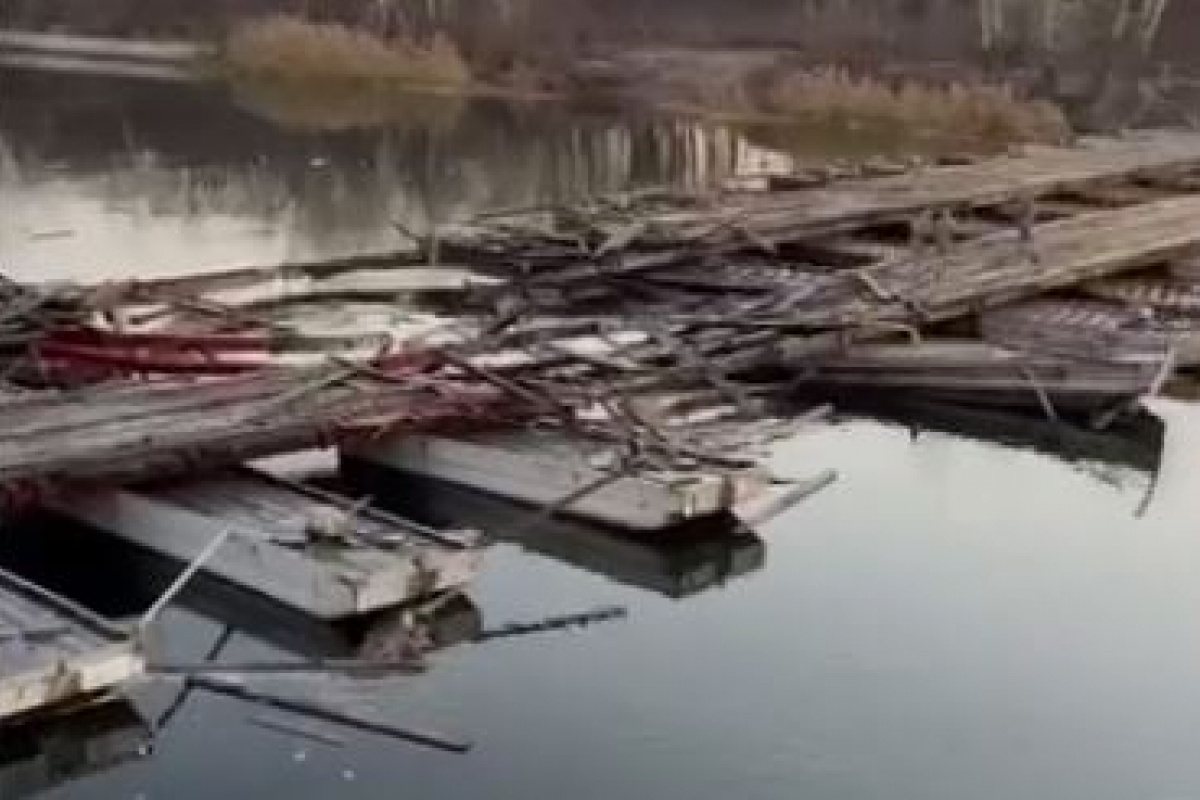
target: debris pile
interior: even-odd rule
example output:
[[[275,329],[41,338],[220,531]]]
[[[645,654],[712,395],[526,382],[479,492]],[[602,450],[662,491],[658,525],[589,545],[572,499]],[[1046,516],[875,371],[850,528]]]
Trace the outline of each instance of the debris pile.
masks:
[[[869,393],[979,405],[1023,406],[1052,419],[1079,415],[1103,426],[1200,358],[1200,286],[1191,259],[1200,248],[1200,136],[1159,132],[880,176],[851,178],[816,187],[744,189],[700,196],[653,190],[574,206],[491,214],[417,239],[416,251],[336,262],[76,287],[9,287],[7,323],[22,345],[12,357],[9,378],[57,386],[120,379],[82,395],[39,394],[6,400],[10,419],[24,420],[0,437],[0,477],[127,481],[138,477],[135,462],[150,470],[221,462],[364,434],[451,433],[465,422],[503,430],[533,425],[609,447],[586,493],[639,471],[747,470],[755,448],[820,416],[826,404]],[[61,429],[48,419],[75,420]]]

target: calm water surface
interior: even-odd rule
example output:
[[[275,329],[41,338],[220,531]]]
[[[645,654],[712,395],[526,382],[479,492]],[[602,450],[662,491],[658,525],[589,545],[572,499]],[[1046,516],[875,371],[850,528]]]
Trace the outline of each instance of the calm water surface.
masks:
[[[629,608],[628,619],[579,631],[449,647],[433,656],[429,674],[375,683],[278,681],[270,686],[474,740],[472,753],[456,757],[352,733],[341,750],[290,739],[247,723],[255,708],[196,694],[158,738],[154,753],[43,793],[44,799],[192,798],[615,798],[1071,798],[1103,800],[1200,798],[1200,495],[1191,488],[1200,462],[1200,419],[1183,405],[1163,403],[1168,425],[1161,472],[1148,512],[1138,517],[1151,476],[1131,467],[1075,462],[962,437],[860,422],[811,431],[778,448],[778,471],[799,478],[833,466],[842,477],[834,487],[760,530],[738,575],[689,594],[661,552],[584,542],[575,548],[497,544],[470,596],[487,626],[617,603]],[[652,182],[697,186],[780,157],[726,129],[546,109],[462,108],[329,130],[302,126],[304,114],[247,110],[247,101],[171,84],[133,84],[0,73],[0,262],[17,277],[92,277],[299,258],[396,246],[391,220],[448,219],[485,207],[553,200]],[[189,603],[168,613],[163,647],[176,660],[200,660],[223,627]],[[697,554],[685,567],[693,587],[728,573],[732,556],[719,550]],[[232,662],[275,654],[260,634],[237,633],[223,656]],[[137,698],[151,716],[172,699],[171,687],[151,687]],[[85,561],[94,584],[102,565]]]

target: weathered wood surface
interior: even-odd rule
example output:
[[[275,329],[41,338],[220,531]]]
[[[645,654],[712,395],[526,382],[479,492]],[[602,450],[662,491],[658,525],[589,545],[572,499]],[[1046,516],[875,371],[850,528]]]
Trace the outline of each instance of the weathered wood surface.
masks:
[[[1200,163],[1200,137],[1193,134],[1154,133],[1119,141],[1106,140],[1076,148],[1030,148],[1028,153],[991,159],[970,165],[932,169],[919,174],[873,179],[833,189],[754,196],[728,210],[725,215],[767,239],[788,238],[862,226],[883,219],[904,217],[931,207],[958,207],[996,204],[1012,199],[1052,193],[1062,189],[1142,171],[1169,168]]]
[[[1120,277],[1084,283],[1078,288],[1084,294],[1139,310],[1147,309],[1164,312],[1200,316],[1200,282],[1173,277]]]
[[[131,639],[115,627],[87,611],[8,572],[0,570],[0,722],[46,706],[67,701],[105,690],[140,673],[143,663]]]
[[[851,274],[834,274],[814,282],[810,294],[781,312],[779,320],[810,328],[839,328],[883,322],[926,324],[1009,303],[1035,294],[1166,260],[1200,246],[1200,197],[1183,197],[1112,211],[1098,212],[1036,226],[1028,244],[1014,234],[958,245],[946,255],[918,255]]]
[[[1200,320],[1162,320],[1144,313],[1142,307],[1122,305],[1094,300],[1038,298],[983,313],[980,323],[981,333],[987,341],[1032,353],[1051,354],[1074,359],[1086,359],[1095,362],[1163,362],[1169,357],[1183,365],[1192,365],[1200,362]],[[1114,293],[1129,294],[1146,287],[1157,289],[1156,284],[1137,284],[1113,288]],[[1156,291],[1151,291],[1148,296],[1165,297]]]
[[[816,276],[808,287],[770,308],[715,304],[710,313],[672,314],[664,309],[661,320],[733,329],[829,331],[813,336],[773,335],[766,344],[712,359],[713,366],[728,371],[767,365],[801,366],[840,350],[851,342],[880,337],[1008,304],[1041,293],[1167,260],[1200,247],[1200,197],[1186,197],[1047,223],[1034,228],[1032,245],[1010,236],[964,243],[943,256],[933,255],[848,273]]]
[[[224,531],[231,531],[228,541],[205,563],[204,571],[309,615],[330,620],[357,616],[467,584],[478,572],[482,553],[471,546],[475,538],[465,532],[443,534],[367,507],[357,509],[355,502],[285,482],[250,470],[231,470],[204,479],[119,489],[99,489],[71,492],[55,500],[52,507],[64,516],[97,527],[115,537],[185,563],[195,560],[210,542]],[[317,530],[332,525],[338,530]]]
[[[59,483],[123,483],[211,469],[277,453],[327,446],[349,437],[377,435],[390,430],[426,430],[502,419],[515,405],[501,403],[502,395],[488,388],[404,379],[372,380],[349,368],[323,367],[317,369],[258,373],[242,378],[208,382],[182,381],[145,384],[112,384],[71,392],[31,392],[0,399],[5,424],[0,431],[0,484],[11,494],[4,499],[19,503],[25,490],[38,491]]]
[[[1046,397],[1052,402],[1073,405],[1082,397],[1094,405],[1139,395],[1151,386],[1161,367],[1161,359],[1127,360],[1123,363],[1090,362],[1039,354],[1020,353],[976,341],[933,341],[920,344],[863,345],[797,373],[795,381],[797,387],[852,387],[975,395],[983,402],[990,402],[1002,391],[1007,402],[1024,396],[1024,406],[1039,406]]]
[[[490,220],[488,226],[448,233],[443,244],[450,253],[470,252],[478,245],[503,261],[503,251],[494,246],[515,230],[541,236],[540,245],[524,252],[526,265],[535,269],[551,266],[565,254],[580,253],[580,243],[592,238],[597,246],[583,249],[583,254],[597,256],[625,254],[624,270],[645,270],[644,255],[631,257],[640,248],[707,248],[773,251],[777,245],[893,221],[910,222],[917,214],[933,209],[960,210],[1037,197],[1139,173],[1181,169],[1200,165],[1200,134],[1153,131],[1118,140],[1089,140],[1072,147],[1031,147],[1020,153],[961,166],[940,167],[903,175],[850,181],[828,188],[734,194],[708,201],[666,197],[612,204],[589,213],[574,210],[563,220],[538,222],[529,216]]]

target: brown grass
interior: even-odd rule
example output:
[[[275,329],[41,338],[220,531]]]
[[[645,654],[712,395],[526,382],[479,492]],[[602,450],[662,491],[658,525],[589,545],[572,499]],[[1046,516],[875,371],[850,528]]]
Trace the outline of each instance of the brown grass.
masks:
[[[844,70],[831,68],[787,73],[774,78],[762,91],[761,102],[768,112],[858,127],[892,126],[910,134],[973,139],[989,142],[1059,142],[1070,136],[1070,126],[1064,114],[1051,103],[1021,98],[1007,87],[978,82],[937,85],[909,81],[893,84],[868,77],[857,77]]]
[[[393,130],[420,131],[435,135],[447,134],[457,126],[468,99],[462,92],[397,91],[388,86],[373,82],[347,86],[344,82],[240,79],[230,83],[234,103],[255,115],[285,129],[303,131],[342,131],[385,127]]]
[[[442,35],[435,35],[428,44],[421,44],[404,37],[384,38],[337,24],[313,23],[291,16],[272,16],[242,24],[227,38],[224,50],[225,68],[236,76],[260,79],[336,80],[386,81],[418,86],[461,87],[471,83],[471,71],[456,46]]]

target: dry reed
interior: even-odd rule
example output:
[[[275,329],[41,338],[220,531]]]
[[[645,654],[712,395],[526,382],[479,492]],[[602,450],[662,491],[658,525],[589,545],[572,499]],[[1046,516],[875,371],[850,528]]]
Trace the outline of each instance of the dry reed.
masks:
[[[908,132],[995,142],[1057,142],[1069,137],[1070,126],[1062,112],[1050,103],[1022,98],[1007,87],[978,82],[937,85],[907,81],[895,84],[868,77],[858,77],[843,69],[829,68],[786,73],[773,78],[761,91],[762,104],[769,112],[850,126],[897,126]]]
[[[264,79],[392,81],[417,86],[462,87],[471,81],[470,69],[455,45],[443,35],[435,35],[426,45],[405,37],[383,38],[372,33],[336,24],[315,23],[288,16],[272,16],[242,24],[228,36],[224,50],[225,66],[235,76]]]

